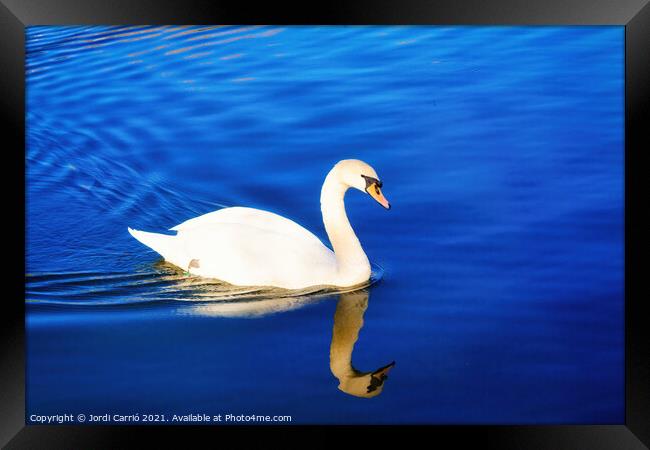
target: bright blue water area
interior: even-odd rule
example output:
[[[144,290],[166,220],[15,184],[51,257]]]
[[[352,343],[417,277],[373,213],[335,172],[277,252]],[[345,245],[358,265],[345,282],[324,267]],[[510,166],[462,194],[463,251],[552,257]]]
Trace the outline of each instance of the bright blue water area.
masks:
[[[224,414],[293,415],[293,423],[620,423],[624,421],[624,190],[624,27],[233,27],[38,27],[27,28],[27,219],[27,414]],[[335,162],[347,158],[363,159],[377,170],[393,208],[387,212],[359,191],[346,194],[349,219],[374,266],[373,284],[362,291],[344,294],[319,291],[296,294],[231,287],[191,277],[171,267],[127,233],[127,227],[162,232],[187,219],[227,206],[248,206],[272,211],[296,221],[328,243],[320,215],[319,194],[324,177]],[[375,398],[360,398],[340,390],[329,363],[334,347],[362,373],[396,362]]]

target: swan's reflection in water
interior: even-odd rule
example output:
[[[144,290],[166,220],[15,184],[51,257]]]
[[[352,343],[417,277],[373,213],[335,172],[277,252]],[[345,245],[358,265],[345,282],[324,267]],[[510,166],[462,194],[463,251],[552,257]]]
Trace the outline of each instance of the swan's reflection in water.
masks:
[[[368,305],[369,292],[366,288],[355,292],[344,293],[340,295],[334,317],[334,324],[330,349],[330,368],[335,377],[339,380],[339,389],[344,392],[353,396],[369,398],[377,396],[382,392],[388,373],[396,363],[391,363],[371,372],[362,372],[354,368],[352,364],[352,354],[361,329],[364,323],[363,318]]]
[[[260,299],[256,299],[248,301],[217,301],[208,303],[192,304],[178,308],[176,312],[182,315],[195,315],[215,317],[240,318],[257,318],[277,313],[286,312],[304,307],[320,300],[306,297],[288,297],[286,298]]]
[[[358,397],[370,398],[379,395],[383,390],[388,372],[394,367],[395,361],[370,372],[363,372],[354,368],[352,364],[352,354],[361,329],[364,323],[363,317],[368,306],[369,294],[368,288],[340,294],[334,317],[334,322],[330,347],[330,370],[339,382],[338,388],[344,393]],[[302,307],[315,301],[314,297],[295,297],[247,301],[206,303],[179,308],[178,313],[206,316],[252,318],[288,311]]]

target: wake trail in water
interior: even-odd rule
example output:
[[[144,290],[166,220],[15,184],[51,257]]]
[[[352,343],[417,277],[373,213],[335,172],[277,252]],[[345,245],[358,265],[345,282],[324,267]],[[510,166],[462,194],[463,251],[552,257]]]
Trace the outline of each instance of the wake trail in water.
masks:
[[[384,272],[380,266],[374,265],[370,280],[366,283],[348,288],[336,288],[329,286],[318,286],[297,290],[289,290],[272,287],[248,287],[234,286],[217,280],[185,275],[170,264],[159,262],[155,271],[131,274],[115,272],[106,273],[92,272],[41,273],[26,275],[26,301],[30,304],[42,304],[67,306],[120,305],[139,304],[165,301],[184,302],[248,302],[258,300],[287,299],[293,298],[308,299],[315,299],[366,288],[380,281]]]

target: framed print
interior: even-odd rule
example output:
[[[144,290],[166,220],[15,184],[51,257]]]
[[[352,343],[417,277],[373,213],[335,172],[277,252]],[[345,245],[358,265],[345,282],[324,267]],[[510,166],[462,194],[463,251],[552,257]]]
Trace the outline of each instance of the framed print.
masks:
[[[2,1],[2,108],[7,138],[10,248],[3,351],[3,446],[29,449],[43,442],[58,448],[122,448],[142,438],[148,447],[187,441],[190,432],[206,437],[243,434],[252,444],[301,431],[336,440],[328,431],[415,432],[493,448],[646,448],[650,440],[648,337],[641,277],[644,189],[646,174],[650,7],[643,1],[592,5],[584,1],[532,5],[514,1],[369,4],[313,10],[191,1],[182,5],[134,3]]]

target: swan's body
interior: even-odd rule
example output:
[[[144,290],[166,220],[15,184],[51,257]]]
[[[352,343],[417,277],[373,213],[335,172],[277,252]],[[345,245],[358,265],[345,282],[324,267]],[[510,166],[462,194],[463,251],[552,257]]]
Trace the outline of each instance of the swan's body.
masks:
[[[218,279],[238,286],[273,286],[295,289],[311,286],[336,284],[336,256],[317,237],[293,221],[263,210],[241,207],[230,207],[203,215],[172,228],[177,234],[173,236],[129,230],[136,239],[155,250],[169,262],[195,275]]]
[[[378,189],[381,185],[374,170],[367,164],[357,160],[344,160],[335,165],[326,178],[321,191],[321,207],[324,223],[334,251],[325,246],[315,235],[293,221],[273,213],[257,209],[242,207],[226,208],[191,219],[171,228],[177,235],[167,235],[128,229],[132,236],[161,255],[167,261],[194,275],[218,279],[238,286],[273,286],[288,289],[297,289],[322,285],[342,287],[352,286],[368,281],[371,271],[369,261],[348,221],[344,204],[344,196],[349,186],[364,190],[389,209],[388,203]]]

